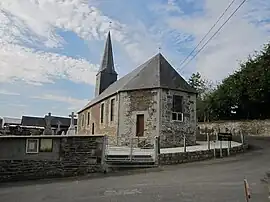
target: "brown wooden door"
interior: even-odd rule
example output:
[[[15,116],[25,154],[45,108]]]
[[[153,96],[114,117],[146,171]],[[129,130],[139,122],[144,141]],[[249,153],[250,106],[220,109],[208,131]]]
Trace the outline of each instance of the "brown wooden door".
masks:
[[[136,136],[140,136],[139,137],[144,135],[144,115],[142,114],[138,115],[137,114],[136,129]]]

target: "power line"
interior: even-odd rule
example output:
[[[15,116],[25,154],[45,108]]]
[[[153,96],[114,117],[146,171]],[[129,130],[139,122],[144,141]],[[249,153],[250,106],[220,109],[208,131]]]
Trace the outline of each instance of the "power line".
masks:
[[[247,0],[243,0],[241,3],[234,11],[227,19],[219,28],[206,42],[196,53],[181,69],[179,70],[181,71],[197,56],[206,46],[216,35],[225,25],[233,16],[242,6]]]
[[[227,11],[235,1],[236,0],[232,0],[231,2],[224,11],[219,17],[217,20],[209,30],[200,41],[197,45],[189,54],[181,63],[180,66],[181,67],[194,52],[204,40],[213,29],[225,14]]]

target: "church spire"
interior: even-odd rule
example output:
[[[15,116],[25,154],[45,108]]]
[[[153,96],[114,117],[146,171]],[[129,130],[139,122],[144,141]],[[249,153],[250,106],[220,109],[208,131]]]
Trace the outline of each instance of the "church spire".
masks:
[[[103,56],[101,63],[101,65],[99,71],[99,72],[102,71],[106,71],[108,73],[116,73],[115,70],[114,66],[113,53],[112,48],[111,35],[109,30],[106,42],[104,51]]]
[[[117,74],[114,67],[113,52],[112,48],[111,35],[110,31],[109,30],[107,38],[103,55],[100,68],[98,73],[96,77],[96,81],[95,96],[97,96],[103,92],[106,89],[113,83],[117,80]]]

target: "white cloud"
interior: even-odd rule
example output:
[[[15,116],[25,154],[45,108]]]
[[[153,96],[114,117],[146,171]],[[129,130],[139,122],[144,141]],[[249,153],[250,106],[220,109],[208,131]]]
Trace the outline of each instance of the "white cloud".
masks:
[[[1,68],[0,75],[0,82],[8,82],[12,81],[21,80],[27,83],[39,85],[43,83],[53,83],[55,79],[68,79],[75,82],[83,82],[93,84],[95,83],[95,75],[97,70],[97,66],[90,64],[84,59],[76,59],[51,53],[41,52],[36,52],[32,49],[23,47],[18,45],[5,43],[0,43],[0,64]]]
[[[59,102],[65,103],[69,104],[68,110],[72,110],[77,111],[81,108],[87,104],[88,100],[84,99],[82,100],[70,97],[71,96],[62,96],[50,94],[42,94],[44,95],[32,96],[31,97],[31,98],[45,100],[49,100]]]
[[[0,89],[0,94],[5,95],[17,96],[21,94],[18,93],[9,91],[2,89],[1,91]]]
[[[130,29],[126,26],[106,16],[96,8],[88,4],[89,2],[85,0],[11,0],[1,0],[0,5],[0,49],[0,63],[1,67],[0,78],[0,82],[14,81],[18,79],[37,85],[48,82],[53,82],[55,78],[66,78],[76,82],[84,82],[94,84],[95,77],[96,65],[88,64],[87,60],[70,58],[55,54],[43,52],[36,52],[32,49],[26,47],[25,44],[41,48],[45,46],[49,48],[61,47],[65,42],[63,38],[57,33],[57,29],[69,31],[73,31],[84,40],[103,39],[107,33],[111,24],[112,35],[113,39],[121,43],[133,61],[137,64],[142,62],[153,53],[153,46],[149,40],[144,40],[144,43],[140,43],[133,34],[129,34]],[[142,48],[148,43],[147,49]],[[144,39],[141,35],[140,39]]]
[[[68,12],[68,11],[72,10],[72,2],[71,3],[60,1],[46,1],[42,0],[38,1],[4,1],[6,0],[0,2],[0,18],[1,22],[0,27],[0,65],[1,69],[0,74],[0,82],[10,82],[18,80],[22,80],[29,84],[39,85],[43,83],[51,83],[56,79],[68,79],[74,82],[82,82],[91,84],[95,84],[95,75],[97,70],[97,66],[89,63],[89,62],[83,59],[77,59],[56,54],[39,51],[22,46],[26,43],[41,47],[42,44],[48,47],[54,47],[61,46],[63,39],[56,34],[55,30],[57,23],[61,28],[61,22],[65,19],[66,23],[62,22],[67,26],[69,25],[68,21],[70,18],[74,19],[77,17]],[[66,18],[60,18],[62,13],[66,13]],[[79,1],[73,1],[75,3]]]
[[[159,13],[170,12],[183,13],[183,12],[180,7],[179,8],[176,4],[176,0],[168,0],[166,4],[158,3],[155,4],[150,7],[151,10],[159,12]]]
[[[2,26],[5,33],[9,36],[14,36],[8,41],[11,41],[19,36],[21,38],[25,41],[29,40],[29,33],[36,37],[46,45],[50,47],[61,46],[63,39],[55,32],[55,28],[72,31],[77,34],[82,38],[86,40],[99,39],[103,39],[109,30],[111,25],[111,30],[113,30],[113,38],[125,45],[131,56],[133,51],[129,48],[129,44],[133,49],[138,43],[133,44],[132,40],[125,25],[104,15],[100,10],[88,4],[88,1],[84,0],[38,0],[33,1],[31,0],[15,0],[11,1],[7,0],[1,0],[0,7],[3,8],[1,20],[5,22]]]
[[[239,68],[239,62],[245,59],[256,50],[260,50],[263,44],[267,42],[270,39],[269,34],[269,21],[264,23],[263,26],[258,25],[258,19],[269,19],[269,8],[270,4],[267,0],[259,0],[261,6],[258,6],[257,2],[247,1],[241,9],[231,19],[220,32],[205,48],[190,65],[186,66],[184,70],[188,70],[190,67],[194,66],[206,77],[213,80],[220,80],[238,68]],[[174,29],[187,33],[195,37],[195,41],[194,46],[198,43],[225,9],[230,2],[230,0],[225,1],[207,0],[204,7],[204,14],[197,16],[168,17],[167,20],[168,24]],[[217,26],[205,41],[210,37],[227,18],[240,3],[240,1],[236,1],[236,2]],[[204,44],[203,42],[202,44],[198,49]]]
[[[61,37],[57,36],[54,32],[52,25],[48,22],[50,22],[50,13],[44,16],[44,11],[40,11],[42,10],[37,8],[39,4],[37,4],[45,1],[13,1],[4,0],[0,2],[1,11],[0,12],[0,17],[1,21],[0,30],[1,41],[12,43],[16,43],[27,42],[32,43],[36,45],[36,42],[43,43],[47,46],[51,47],[55,47],[59,45],[61,41]]]

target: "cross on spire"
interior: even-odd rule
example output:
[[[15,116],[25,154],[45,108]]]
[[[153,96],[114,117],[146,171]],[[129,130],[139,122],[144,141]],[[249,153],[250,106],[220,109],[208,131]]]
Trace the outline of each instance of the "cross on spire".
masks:
[[[158,45],[158,53],[161,53],[162,45],[161,41],[160,43],[159,41],[157,45]]]
[[[111,28],[112,22],[110,20],[109,25],[109,30],[111,30]]]

